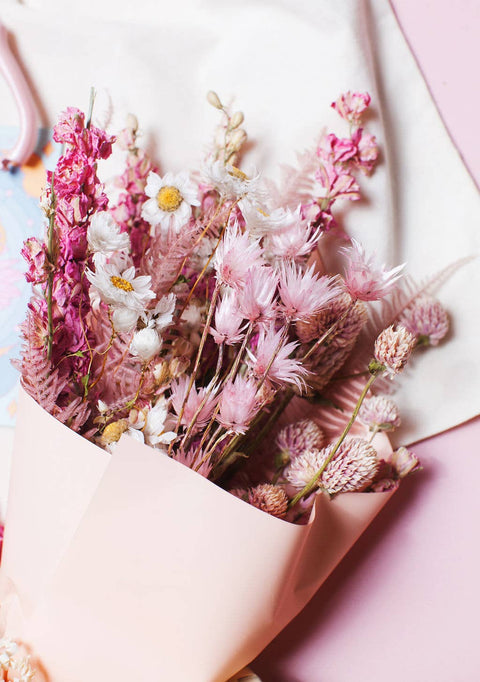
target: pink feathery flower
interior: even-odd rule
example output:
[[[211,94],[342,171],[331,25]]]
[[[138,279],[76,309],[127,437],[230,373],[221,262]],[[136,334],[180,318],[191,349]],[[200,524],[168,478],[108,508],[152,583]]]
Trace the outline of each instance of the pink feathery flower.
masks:
[[[449,329],[449,318],[443,306],[435,299],[428,296],[421,296],[412,303],[403,313],[400,319],[401,324],[408,330],[417,337],[417,343],[424,344],[437,345],[442,338],[446,335]]]
[[[334,108],[340,116],[350,123],[358,124],[363,113],[369,106],[371,101],[370,95],[366,92],[364,93],[347,91],[339,96],[337,100],[330,105]]]
[[[218,400],[215,389],[208,392],[208,388],[202,387],[197,389],[194,381],[185,404],[183,414],[180,423],[187,427],[191,424],[198,409],[202,406],[195,420],[195,424],[193,430],[195,432],[205,427],[211,419],[213,412]],[[180,415],[187,393],[190,377],[184,374],[176,380],[171,383],[171,397],[172,405],[177,415]]]
[[[214,339],[215,343],[219,344],[233,345],[241,341],[244,335],[244,329],[242,329],[242,324],[244,319],[240,312],[236,292],[229,288],[223,295],[217,305],[215,311],[215,327],[210,327],[210,332]]]
[[[401,422],[399,417],[398,408],[394,401],[384,396],[374,395],[365,399],[358,413],[358,419],[372,430],[393,430],[399,426]]]
[[[244,285],[248,270],[251,268],[262,264],[262,249],[259,244],[259,240],[252,241],[247,233],[241,233],[237,225],[226,232],[216,251],[214,258],[214,265],[216,272],[218,281],[234,288],[238,288]]]
[[[400,325],[396,330],[392,325],[381,332],[375,341],[374,352],[375,359],[379,364],[384,366],[386,370],[389,374],[394,375],[401,371],[408,360],[415,345],[415,336],[404,327]]]
[[[280,278],[279,291],[286,320],[295,321],[307,319],[315,314],[333,300],[340,292],[340,288],[334,279],[327,276],[320,276],[314,273],[314,265],[304,272],[295,263],[282,263],[280,270]]]
[[[319,449],[324,445],[325,435],[322,429],[311,419],[304,419],[290,424],[284,427],[278,434],[276,440],[276,444],[280,451],[288,461],[302,455],[306,450]]]
[[[210,459],[208,459],[202,462],[204,455],[203,449],[198,450],[194,445],[185,451],[182,447],[176,451],[174,450],[172,454],[173,459],[186,466],[197,471],[197,473],[206,478],[209,476],[213,465]],[[202,463],[197,470],[196,468],[201,461]]]
[[[320,227],[314,228],[301,218],[301,213],[302,207],[300,206],[295,213],[297,219],[286,229],[276,232],[271,233],[268,238],[268,249],[275,257],[295,260],[309,255],[317,245],[321,231]]]
[[[248,490],[248,502],[255,507],[278,518],[285,518],[288,508],[288,496],[283,488],[270,484],[261,484]]]
[[[342,249],[347,258],[347,262],[346,271],[344,279],[346,288],[353,299],[359,299],[365,301],[369,301],[378,300],[390,292],[394,284],[401,276],[401,272],[405,266],[403,264],[388,271],[384,266],[377,266],[374,261],[374,256],[367,258],[364,250],[361,244],[352,238],[352,246],[348,248]]]
[[[238,293],[238,301],[242,316],[250,322],[263,325],[273,320],[276,314],[276,308],[274,303],[274,299],[278,282],[278,275],[270,266],[259,266],[257,265],[250,268],[247,273],[245,279],[245,283]]]
[[[331,495],[337,494],[341,492],[352,492],[365,490],[372,483],[379,468],[379,461],[375,449],[362,438],[352,438],[344,441],[318,480],[317,485]],[[285,477],[295,488],[302,489],[323,466],[334,447],[334,442],[321,450],[313,449],[296,458],[285,471]]]
[[[248,348],[249,361],[248,363],[255,377],[260,379],[266,376],[272,382],[279,385],[294,384],[300,391],[305,383],[303,377],[308,373],[299,360],[289,357],[299,344],[295,342],[288,342],[282,339],[284,332],[282,328],[275,332],[274,326],[270,326],[267,330],[261,329],[258,337],[257,346],[254,353]]]
[[[248,426],[258,410],[256,382],[252,379],[246,379],[239,374],[234,381],[230,380],[224,385],[219,401],[219,414],[217,418],[218,422],[225,428],[237,434],[243,434],[247,431]]]

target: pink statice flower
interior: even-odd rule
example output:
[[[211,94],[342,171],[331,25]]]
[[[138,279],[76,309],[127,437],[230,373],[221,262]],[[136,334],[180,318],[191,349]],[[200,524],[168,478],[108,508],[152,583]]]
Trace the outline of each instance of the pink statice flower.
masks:
[[[371,135],[360,128],[354,133],[354,139],[357,146],[357,152],[355,160],[359,168],[367,175],[372,172],[377,162],[379,152],[375,136]]]
[[[219,413],[217,419],[220,424],[228,430],[238,434],[244,434],[253,418],[258,410],[256,382],[252,379],[238,375],[234,381],[230,380],[224,385],[219,401]]]
[[[431,345],[437,345],[444,336],[448,333],[449,327],[449,319],[447,313],[440,302],[429,296],[421,296],[412,303],[403,313],[400,318],[400,323],[417,338],[417,343]]]
[[[196,388],[196,383],[194,382],[187,398],[187,391],[190,380],[190,376],[186,375],[182,375],[171,384],[171,396],[172,406],[178,417],[184,405],[183,413],[180,424],[188,428],[194,421],[193,434],[204,428],[209,422],[212,416],[218,401],[216,390],[209,387]]]
[[[340,288],[334,279],[327,276],[320,276],[315,273],[313,265],[305,271],[294,263],[282,263],[280,270],[279,292],[282,304],[282,310],[287,320],[296,321],[310,318],[334,299],[340,292]]]
[[[249,360],[248,364],[254,376],[258,379],[265,377],[273,383],[282,386],[292,383],[300,392],[305,384],[304,377],[308,373],[300,361],[294,358],[290,357],[299,344],[295,342],[289,342],[284,338],[284,331],[282,327],[276,332],[274,326],[260,330],[255,351],[248,349]]]
[[[319,199],[327,199],[331,202],[342,199],[346,200],[355,201],[360,199],[360,188],[354,176],[342,166],[325,161],[315,174],[315,179],[317,182],[313,189],[314,196]]]
[[[354,158],[357,153],[357,146],[355,142],[352,138],[339,138],[333,134],[326,135],[323,135],[317,149],[317,155],[322,159],[332,164],[346,163]]]
[[[358,419],[372,431],[385,430],[393,430],[400,425],[400,418],[397,406],[394,401],[384,396],[378,395],[374,395],[364,400],[358,414]]]
[[[259,325],[263,325],[267,324],[273,320],[276,314],[276,310],[274,302],[278,280],[278,275],[270,266],[255,266],[249,269],[246,275],[244,285],[240,290],[238,294],[238,300],[241,313],[244,318],[250,322]]]
[[[278,518],[285,518],[288,508],[288,497],[284,489],[275,485],[266,483],[260,484],[255,487],[248,490],[248,502],[253,506],[269,514]]]
[[[347,91],[341,95],[336,101],[330,105],[336,110],[338,114],[348,122],[354,125],[358,125],[360,121],[361,116],[369,106],[371,101],[370,95],[367,93],[353,92]]]
[[[387,270],[384,265],[380,266],[376,265],[374,255],[368,258],[362,245],[354,239],[352,239],[352,246],[348,248],[342,249],[347,258],[346,272],[344,277],[345,287],[353,299],[357,299],[365,301],[371,301],[378,300],[390,292],[394,284],[401,276],[404,264],[397,266],[390,270]]]
[[[375,359],[380,365],[384,366],[387,373],[393,375],[399,373],[404,367],[408,360],[415,345],[415,336],[404,327],[400,326],[395,329],[392,325],[381,332],[375,341],[374,352]]]
[[[45,245],[36,238],[32,237],[25,241],[22,249],[21,254],[26,261],[28,266],[25,276],[27,282],[35,284],[45,283],[47,279],[49,267],[47,252]]]
[[[219,345],[223,343],[227,345],[234,345],[242,340],[245,331],[243,325],[244,319],[240,311],[236,292],[231,289],[227,289],[218,302],[215,311],[215,327],[210,327],[210,332],[213,337],[215,342]]]
[[[305,419],[289,424],[280,430],[276,438],[276,445],[281,453],[285,454],[285,459],[289,461],[303,454],[306,450],[319,449],[323,447],[325,440],[325,435],[323,431],[313,419]]]
[[[241,233],[237,225],[226,232],[217,249],[214,258],[214,265],[218,281],[225,285],[235,288],[239,288],[245,284],[246,277],[249,269],[263,264],[262,257],[262,249],[259,244],[258,240],[252,241],[247,233]]]

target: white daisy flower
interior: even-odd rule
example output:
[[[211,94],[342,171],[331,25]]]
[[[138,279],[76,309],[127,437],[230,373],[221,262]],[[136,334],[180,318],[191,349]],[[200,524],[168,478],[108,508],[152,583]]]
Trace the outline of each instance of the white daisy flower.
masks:
[[[108,211],[103,211],[93,215],[87,231],[87,240],[90,248],[93,252],[108,255],[118,251],[128,250],[130,247],[130,241],[128,233],[121,233],[119,226]]]
[[[171,293],[166,296],[163,296],[158,302],[156,306],[152,311],[152,318],[154,321],[156,329],[159,333],[168,327],[172,322],[176,304],[176,298],[175,294]]]
[[[142,312],[146,307],[149,301],[155,298],[155,294],[150,288],[151,276],[141,276],[135,277],[135,266],[130,266],[122,271],[116,263],[103,263],[102,265],[97,261],[97,270],[94,272],[88,269],[86,270],[86,274],[93,287],[97,290],[100,297],[105,303],[115,306],[121,306]]]
[[[162,342],[156,330],[151,327],[147,327],[135,333],[130,346],[130,353],[146,363],[150,361],[161,350]]]
[[[200,202],[197,197],[197,188],[184,171],[178,174],[168,173],[162,178],[152,171],[148,174],[145,192],[149,198],[142,207],[142,216],[148,223],[154,227],[161,225],[162,229],[166,231],[172,226],[177,233],[190,219],[192,212],[192,206],[198,206]]]
[[[218,160],[216,161],[207,161],[203,168],[202,175],[204,180],[209,186],[213,186],[219,193],[222,198],[227,199],[244,199],[244,202],[258,202],[260,197],[259,181],[260,177],[259,173],[250,177],[236,167]]]
[[[135,422],[130,425],[126,433],[138,441],[154,447],[158,445],[168,445],[175,439],[177,434],[173,431],[167,431],[165,422],[168,418],[167,402],[164,398],[160,398],[154,406],[148,410],[144,410],[136,416]]]

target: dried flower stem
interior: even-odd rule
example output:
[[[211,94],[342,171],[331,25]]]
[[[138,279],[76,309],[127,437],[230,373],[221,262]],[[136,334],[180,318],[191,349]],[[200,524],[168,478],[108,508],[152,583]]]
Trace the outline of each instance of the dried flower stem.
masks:
[[[47,250],[49,265],[50,266],[47,281],[47,308],[48,324],[47,357],[49,361],[51,359],[53,343],[53,291],[54,269],[55,262],[54,255],[55,242],[54,238],[55,234],[55,204],[56,204],[54,188],[54,172],[52,172],[50,203],[50,211],[48,227]]]
[[[380,372],[377,369],[369,378],[356,404],[349,421],[348,422],[332,450],[321,467],[298,494],[290,501],[289,508],[291,508],[297,504],[302,498],[307,496],[312,492],[321,476],[330,462],[336,454],[355,421],[361,406],[368,392],[378,376]]]

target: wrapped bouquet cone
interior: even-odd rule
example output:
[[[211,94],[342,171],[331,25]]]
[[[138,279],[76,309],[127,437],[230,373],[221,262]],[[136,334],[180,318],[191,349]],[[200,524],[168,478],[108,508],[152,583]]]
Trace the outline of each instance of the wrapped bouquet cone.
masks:
[[[50,682],[93,682],[162,679],[181,682],[224,682],[251,661],[299,611],[300,611],[388,499],[390,493],[346,493],[331,499],[319,494],[308,525],[294,525],[252,507],[181,464],[133,439],[124,436],[111,456],[61,424],[22,391],[20,400],[2,573],[4,635],[27,642],[46,669]]]

